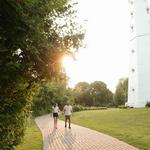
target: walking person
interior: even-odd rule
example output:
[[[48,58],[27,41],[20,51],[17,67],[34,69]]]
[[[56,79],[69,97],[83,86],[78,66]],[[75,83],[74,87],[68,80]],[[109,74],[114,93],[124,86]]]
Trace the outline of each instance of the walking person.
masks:
[[[53,117],[54,121],[54,128],[57,129],[57,125],[58,119],[59,108],[57,103],[56,102],[52,108]]]
[[[72,107],[69,103],[68,101],[67,103],[64,107],[63,109],[65,116],[65,129],[67,126],[67,120],[69,123],[69,129],[71,129],[71,117],[72,111]]]

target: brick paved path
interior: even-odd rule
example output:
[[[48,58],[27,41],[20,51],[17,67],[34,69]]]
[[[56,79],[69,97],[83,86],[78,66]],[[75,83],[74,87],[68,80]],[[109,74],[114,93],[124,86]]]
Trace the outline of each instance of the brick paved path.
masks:
[[[58,122],[58,129],[54,129],[53,126],[53,120],[50,115],[46,115],[36,118],[35,120],[42,133],[43,137],[43,150],[138,150],[138,149],[132,146],[125,143],[114,138],[96,131],[86,128],[76,125],[72,124],[71,129],[69,129],[64,127],[64,122],[60,120]]]

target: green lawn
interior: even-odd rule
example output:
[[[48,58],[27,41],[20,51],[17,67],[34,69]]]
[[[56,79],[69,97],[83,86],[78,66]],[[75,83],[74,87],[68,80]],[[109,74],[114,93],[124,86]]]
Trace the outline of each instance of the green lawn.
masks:
[[[14,149],[16,150],[42,150],[42,137],[40,131],[36,125],[34,121],[35,120],[31,120],[31,122],[25,133],[25,137],[24,138],[23,143],[22,143],[18,146]]]
[[[73,114],[72,121],[73,123],[86,127],[105,133],[117,138],[130,144],[142,150],[150,150],[150,109],[146,108],[144,109],[115,109],[101,110],[87,111],[77,112]]]

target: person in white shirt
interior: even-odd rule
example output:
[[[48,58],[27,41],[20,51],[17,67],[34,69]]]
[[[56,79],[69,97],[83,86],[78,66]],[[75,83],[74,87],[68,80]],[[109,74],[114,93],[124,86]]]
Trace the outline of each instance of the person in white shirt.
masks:
[[[72,107],[71,104],[70,106],[68,102],[67,105],[65,105],[63,109],[65,116],[65,129],[67,126],[67,119],[69,122],[69,129],[71,129],[71,117],[72,111]]]
[[[52,108],[52,110],[54,121],[54,128],[57,129],[57,125],[58,119],[59,108],[57,103],[56,102]]]

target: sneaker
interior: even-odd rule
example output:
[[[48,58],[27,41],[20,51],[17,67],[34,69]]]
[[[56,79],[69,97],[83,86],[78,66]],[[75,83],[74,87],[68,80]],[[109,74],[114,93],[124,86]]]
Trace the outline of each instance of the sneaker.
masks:
[[[65,124],[65,129],[67,127]]]
[[[71,129],[71,127],[68,128]]]

